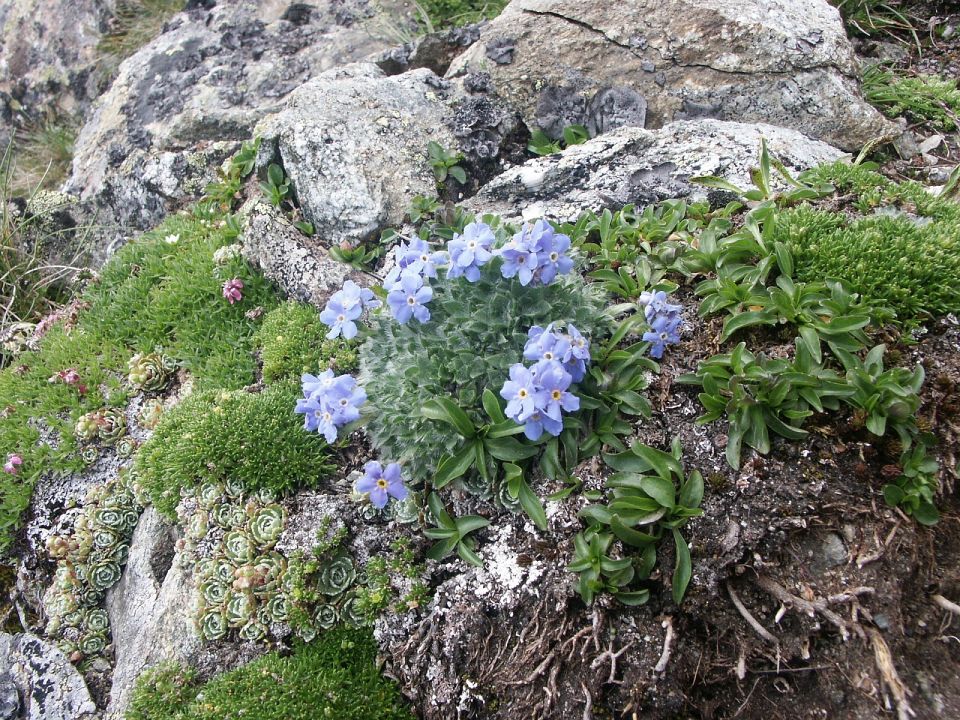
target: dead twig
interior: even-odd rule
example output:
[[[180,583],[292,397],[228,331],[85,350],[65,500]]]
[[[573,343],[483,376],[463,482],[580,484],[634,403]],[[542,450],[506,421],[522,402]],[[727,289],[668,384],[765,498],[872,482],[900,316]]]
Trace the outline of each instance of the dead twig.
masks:
[[[755,632],[763,639],[775,645],[779,645],[779,641],[776,637],[760,624],[744,605],[730,583],[726,582],[726,589],[734,606]]]
[[[593,700],[591,695],[585,684],[581,680],[581,687],[584,693],[586,703],[582,717],[582,720],[593,720],[592,711]]]
[[[608,649],[595,658],[589,667],[594,670],[599,668],[608,657],[611,665],[608,678],[605,682],[608,684],[623,684],[615,679],[617,663],[617,659],[633,645],[632,641],[616,652],[613,652],[613,641],[609,642]]]
[[[916,715],[909,703],[908,698],[911,693],[901,680],[894,665],[892,655],[885,641],[879,632],[872,628],[867,628],[874,651],[875,661],[884,684],[889,689],[896,705],[898,720],[908,720]]]
[[[756,581],[759,586],[786,606],[806,613],[811,617],[815,617],[818,612],[837,628],[845,641],[849,639],[851,629],[863,637],[863,628],[857,623],[847,621],[829,608],[830,599],[817,598],[811,602],[791,593],[773,579],[767,576],[759,575]],[[838,602],[844,602],[855,601],[858,595],[872,593],[875,589],[867,587],[858,587],[852,591],[836,596]]]
[[[671,616],[666,616],[662,624],[666,631],[662,653],[654,669],[655,673],[659,674],[665,671],[670,659],[674,634],[674,630]]]
[[[522,680],[512,681],[505,683],[509,685],[525,685],[530,683],[545,671],[549,664],[555,659],[555,652],[550,652],[534,670],[532,673]]]

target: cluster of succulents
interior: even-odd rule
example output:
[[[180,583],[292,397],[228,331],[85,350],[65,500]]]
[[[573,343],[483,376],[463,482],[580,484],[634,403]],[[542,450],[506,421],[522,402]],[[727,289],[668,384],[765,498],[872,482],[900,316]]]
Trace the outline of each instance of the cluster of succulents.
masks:
[[[123,409],[108,407],[82,414],[76,423],[74,432],[78,440],[87,442],[97,439],[106,446],[115,446],[127,433],[127,421]]]
[[[100,606],[106,591],[119,581],[129,550],[129,542],[144,506],[135,475],[132,471],[122,471],[117,478],[90,490],[84,500],[82,510],[74,520],[71,532],[50,535],[46,543],[49,556],[58,562],[54,582],[43,597],[48,620],[45,633],[56,640],[61,650],[75,663],[101,655],[109,644],[109,624],[106,612]]]
[[[152,398],[145,401],[140,408],[137,418],[140,426],[148,430],[153,430],[157,427],[165,409],[163,401],[158,398]]]
[[[151,393],[160,392],[166,387],[176,370],[176,364],[173,359],[158,352],[138,353],[128,360],[128,381],[136,390]]]

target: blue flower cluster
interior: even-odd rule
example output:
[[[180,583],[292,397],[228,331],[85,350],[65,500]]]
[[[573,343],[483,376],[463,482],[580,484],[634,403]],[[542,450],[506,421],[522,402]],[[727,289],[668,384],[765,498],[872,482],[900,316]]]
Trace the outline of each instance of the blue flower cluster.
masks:
[[[522,286],[526,286],[532,282],[547,285],[559,274],[568,274],[573,268],[573,260],[567,255],[571,242],[568,236],[555,232],[550,224],[545,219],[540,219],[532,226],[525,224],[521,231],[514,235],[498,252],[503,260],[500,272],[504,278],[518,277]]]
[[[404,499],[410,494],[403,482],[400,465],[396,463],[390,463],[384,468],[378,461],[370,461],[364,465],[364,475],[357,481],[355,488],[358,492],[368,494],[371,503],[378,509],[384,509],[391,497],[399,501]]]
[[[583,379],[589,359],[589,343],[571,324],[566,335],[555,333],[550,325],[545,329],[535,325],[529,332],[524,352],[524,358],[535,362],[529,369],[519,362],[511,366],[510,375],[499,394],[508,401],[505,414],[523,427],[525,436],[534,442],[545,432],[557,437],[563,430],[562,413],[576,411],[580,406],[580,399],[569,391],[570,384]]]
[[[447,271],[447,278],[465,277],[470,282],[477,282],[480,278],[480,268],[491,260],[494,254],[492,248],[495,241],[495,236],[491,227],[487,224],[474,222],[466,225],[462,234],[455,234],[447,246],[450,258],[450,265]]]
[[[663,291],[641,293],[638,303],[644,308],[645,317],[651,329],[642,336],[642,340],[651,343],[650,356],[658,359],[662,357],[666,345],[680,343],[679,330],[682,324],[681,312],[682,306],[678,304],[672,304],[667,301],[667,294]]]
[[[302,375],[303,398],[297,401],[295,412],[305,414],[304,428],[308,431],[316,431],[324,436],[328,443],[333,443],[337,437],[338,428],[358,419],[360,415],[359,408],[368,400],[365,390],[357,385],[356,381],[351,375],[341,375],[335,377],[332,370],[326,370],[318,376],[307,374]]]
[[[430,319],[430,312],[426,305],[433,299],[433,291],[427,283],[428,278],[437,278],[437,266],[447,263],[447,254],[432,250],[426,241],[416,237],[408,243],[402,242],[394,249],[396,264],[384,279],[383,288],[388,291],[387,303],[394,318],[401,324],[405,324],[413,317],[423,324]]]
[[[358,329],[355,322],[360,316],[363,310],[376,308],[381,305],[380,301],[375,299],[373,291],[359,286],[351,280],[347,280],[344,284],[342,289],[331,296],[319,318],[324,324],[331,328],[325,338],[333,339],[341,335],[346,339],[351,339],[356,336]]]

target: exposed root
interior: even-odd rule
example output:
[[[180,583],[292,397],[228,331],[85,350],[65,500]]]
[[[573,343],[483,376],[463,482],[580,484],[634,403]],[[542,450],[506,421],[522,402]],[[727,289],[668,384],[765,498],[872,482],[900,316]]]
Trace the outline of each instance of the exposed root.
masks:
[[[726,582],[726,589],[734,606],[755,632],[763,639],[775,645],[779,645],[779,641],[776,637],[760,624],[744,605],[730,583]]]
[[[543,673],[556,657],[554,652],[550,652],[533,671],[528,676],[521,680],[510,681],[505,684],[509,685],[527,685],[533,682],[533,680]]]
[[[944,597],[943,595],[935,594],[931,598],[936,605],[947,611],[960,616],[960,606]]]
[[[666,631],[662,653],[653,671],[658,674],[663,673],[666,669],[670,659],[674,634],[674,630],[671,616],[667,616],[664,620],[662,624]]]
[[[909,703],[908,698],[910,692],[900,679],[893,662],[892,654],[880,633],[872,628],[867,628],[874,651],[875,661],[885,686],[893,697],[897,712],[898,720],[908,720],[916,715]]]
[[[610,674],[605,682],[608,684],[622,684],[622,682],[616,680],[617,659],[632,646],[632,642],[624,646],[618,652],[613,652],[613,644],[611,640],[608,649],[595,658],[590,665],[591,669],[595,670],[599,668],[608,657],[610,664]]]
[[[792,594],[770,577],[761,575],[755,580],[759,586],[786,606],[806,613],[811,617],[815,617],[818,612],[838,629],[845,641],[849,639],[851,630],[856,632],[860,637],[865,637],[862,626],[855,621],[847,621],[829,608],[830,603],[838,604],[846,602],[856,602],[859,595],[873,593],[875,589],[868,587],[858,587],[844,593],[827,598],[819,598],[809,601]]]
[[[591,695],[585,684],[581,680],[581,687],[585,696],[585,708],[582,716],[582,720],[593,720],[592,710],[593,700]]]

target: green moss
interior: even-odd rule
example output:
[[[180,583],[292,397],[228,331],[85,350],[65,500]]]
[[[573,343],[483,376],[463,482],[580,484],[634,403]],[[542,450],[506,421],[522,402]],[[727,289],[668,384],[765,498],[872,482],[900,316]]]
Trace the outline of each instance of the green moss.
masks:
[[[315,374],[319,371],[333,368],[338,374],[354,372],[358,364],[357,353],[348,342],[339,339],[330,341],[325,338],[328,328],[320,322],[315,307],[290,301],[282,304],[266,315],[256,337],[256,346],[260,349],[264,380],[269,383],[288,378],[298,378],[304,372]]]
[[[777,217],[775,239],[788,243],[795,256],[797,278],[806,282],[838,277],[872,301],[888,305],[896,311],[901,322],[926,316],[960,312],[960,289],[955,280],[960,274],[960,204],[935,198],[918,183],[892,183],[870,169],[833,165],[819,169],[813,174],[836,185],[840,195],[854,194],[853,205],[862,215],[852,217],[847,213],[821,210],[806,206],[783,211]]]
[[[152,501],[161,512],[172,517],[182,488],[196,486],[203,480],[234,480],[250,491],[268,489],[281,493],[303,486],[310,486],[333,471],[327,444],[320,435],[303,431],[301,417],[292,412],[300,393],[299,385],[292,381],[269,387],[259,394],[242,391],[204,391],[193,394],[163,416],[153,436],[143,446],[137,457],[135,466]]]
[[[933,75],[923,75],[914,77],[900,76],[878,67],[870,67],[863,75],[863,91],[866,99],[890,117],[906,116],[913,122],[929,122],[937,128],[948,131],[957,130],[957,118],[960,113],[960,91],[955,80],[949,80]]]
[[[244,667],[215,677],[204,685],[198,685],[192,672],[175,666],[167,666],[146,673],[138,679],[126,720],[238,720],[242,718],[256,718],[260,720],[311,720],[329,718],[340,720],[413,720],[396,685],[382,677],[375,667],[376,646],[369,632],[339,628],[325,632],[316,642],[300,647],[287,657],[271,653]]]

